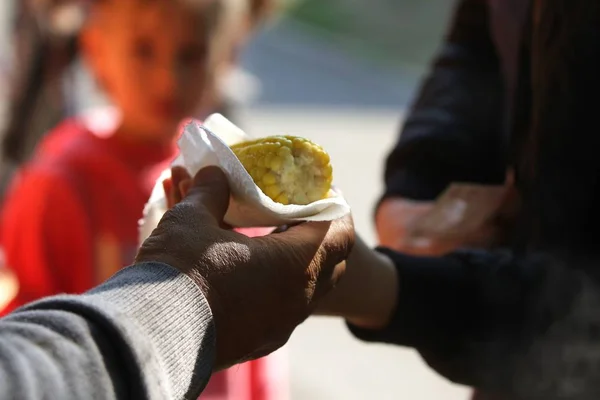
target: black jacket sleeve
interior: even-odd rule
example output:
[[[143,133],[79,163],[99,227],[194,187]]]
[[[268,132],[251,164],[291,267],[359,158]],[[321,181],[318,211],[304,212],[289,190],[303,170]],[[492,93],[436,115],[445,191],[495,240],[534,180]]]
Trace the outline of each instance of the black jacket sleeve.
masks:
[[[487,2],[479,0],[461,0],[458,5],[451,28],[429,76],[425,81],[404,125],[397,145],[388,156],[385,167],[385,192],[383,197],[400,196],[417,200],[431,200],[441,193],[451,181],[486,183],[502,183],[505,177],[505,164],[502,139],[504,90],[499,63],[490,35]]]
[[[596,350],[600,337],[600,286],[586,271],[586,261],[569,262],[539,254],[520,258],[509,252],[461,251],[442,257],[418,257],[408,256],[386,249],[377,249],[393,259],[398,271],[399,291],[397,307],[388,326],[381,330],[367,330],[349,326],[354,335],[363,340],[414,347],[434,370],[455,382],[496,392],[505,393],[519,399],[597,398],[600,393],[597,368],[600,362],[600,354]],[[577,392],[585,397],[568,397]]]

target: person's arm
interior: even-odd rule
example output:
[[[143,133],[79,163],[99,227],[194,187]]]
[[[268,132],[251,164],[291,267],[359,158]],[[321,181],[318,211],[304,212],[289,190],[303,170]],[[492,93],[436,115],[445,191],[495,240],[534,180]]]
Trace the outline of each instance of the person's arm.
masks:
[[[340,264],[347,258],[354,243],[354,227],[350,216],[329,222],[307,222],[273,235],[251,238],[222,227],[230,196],[227,176],[215,166],[200,170],[192,179],[189,175],[179,182],[173,179],[173,187],[188,187],[187,195],[163,216],[157,227],[141,246],[136,257],[136,265],[122,270],[104,284],[84,294],[51,298],[21,308],[0,320],[0,398],[36,399],[46,397],[65,399],[95,398],[112,399],[196,399],[212,372],[267,355],[285,344],[296,327],[305,320],[318,302],[345,272]]]
[[[456,10],[450,30],[429,75],[426,79],[402,129],[399,140],[387,158],[385,166],[385,191],[377,207],[376,220],[381,244],[397,248],[401,247],[402,235],[413,216],[427,211],[433,200],[452,182],[460,181],[487,184],[501,184],[505,178],[505,162],[503,136],[505,99],[501,68],[491,37],[487,2],[479,0],[461,0]]]
[[[142,263],[123,270],[102,285],[81,296],[59,296],[42,300],[19,309],[0,320],[0,398],[37,399],[47,396],[59,399],[80,399],[92,397],[102,399],[170,399],[197,398],[211,375],[215,353],[215,334],[211,309],[199,286],[189,277],[166,264],[154,263]]]
[[[596,311],[600,304],[600,290],[595,282],[581,270],[587,264],[572,261],[569,265],[543,255],[520,258],[503,252],[469,251],[456,252],[443,257],[415,257],[380,248],[379,253],[389,258],[396,267],[395,296],[387,294],[384,309],[396,308],[391,314],[387,311],[362,316],[361,320],[353,319],[349,324],[352,333],[363,341],[388,343],[415,348],[432,368],[454,382],[489,390],[522,395],[526,398],[555,398],[556,385],[568,375],[576,363],[586,368],[598,358],[584,350],[595,340],[593,331],[600,321]],[[342,280],[338,289],[352,292],[355,299],[364,299],[368,304],[371,294],[389,285],[390,274],[378,273],[379,281],[367,280],[351,288],[345,287]],[[588,390],[598,378],[592,374],[581,379],[581,387]],[[348,274],[352,274],[352,270],[374,266],[373,261],[367,266],[352,263],[348,263]],[[531,383],[545,381],[549,386],[541,388]],[[337,305],[348,315],[347,305]],[[332,304],[326,314],[341,314],[332,311]],[[548,397],[530,397],[544,394]]]
[[[346,271],[343,277],[333,290],[320,301],[314,315],[331,316],[338,316],[343,317],[349,322],[365,328],[382,328],[386,326],[395,309],[398,293],[398,281],[396,268],[392,261],[385,255],[374,251],[358,236],[351,253],[346,262]]]
[[[35,165],[23,171],[17,178],[17,182],[8,195],[2,210],[2,246],[5,254],[6,266],[15,273],[19,284],[19,291],[16,297],[4,312],[9,312],[17,307],[40,298],[61,293],[81,293],[94,286],[93,251],[93,242],[89,213],[75,187],[64,174],[54,168]]]

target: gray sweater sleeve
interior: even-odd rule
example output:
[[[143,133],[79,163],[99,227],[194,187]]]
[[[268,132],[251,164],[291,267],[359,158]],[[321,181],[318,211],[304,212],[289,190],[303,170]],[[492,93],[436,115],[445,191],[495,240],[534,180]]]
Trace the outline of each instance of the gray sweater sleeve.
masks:
[[[0,321],[0,399],[184,399],[196,399],[210,378],[215,352],[215,340],[212,316],[208,303],[198,286],[187,276],[164,264],[145,263],[126,268],[102,285],[80,296],[59,296],[42,300],[17,310]]]

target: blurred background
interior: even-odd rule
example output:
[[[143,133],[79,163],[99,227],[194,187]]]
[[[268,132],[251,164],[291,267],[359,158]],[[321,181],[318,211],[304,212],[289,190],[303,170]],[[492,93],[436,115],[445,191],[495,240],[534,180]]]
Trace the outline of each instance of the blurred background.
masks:
[[[352,207],[358,230],[369,243],[375,244],[372,216],[373,206],[382,188],[382,168],[386,152],[397,137],[402,118],[422,76],[441,39],[454,2],[446,0],[299,0],[287,2],[285,10],[266,26],[244,50],[240,69],[231,77],[229,91],[237,105],[237,122],[251,134],[262,135],[286,133],[311,138],[329,151],[333,161],[335,182],[344,192]],[[312,318],[300,327],[282,352],[288,360],[292,400],[342,399],[347,400],[378,399],[467,399],[468,391],[435,376],[413,351],[382,345],[365,345],[352,338],[341,321],[324,318]],[[104,101],[85,69],[78,64],[61,83],[69,109],[74,113]],[[7,84],[15,74],[11,69],[14,58],[10,37],[14,0],[3,0],[0,4],[0,91],[3,116],[8,98]]]

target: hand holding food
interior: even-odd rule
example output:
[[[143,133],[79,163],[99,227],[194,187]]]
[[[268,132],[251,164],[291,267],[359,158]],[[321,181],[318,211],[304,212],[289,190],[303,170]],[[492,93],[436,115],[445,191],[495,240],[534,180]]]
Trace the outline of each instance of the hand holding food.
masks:
[[[230,202],[224,221],[229,225],[237,228],[282,226],[308,221],[332,221],[349,215],[352,210],[342,195],[332,190],[332,168],[329,155],[318,145],[306,139],[292,136],[273,136],[257,139],[252,138],[221,115],[213,114],[205,122],[192,121],[184,127],[184,131],[178,142],[180,153],[172,163],[172,167],[182,167],[190,176],[206,166],[217,166],[226,174],[231,191]],[[165,171],[158,181],[144,210],[144,216],[140,223],[140,244],[148,237],[170,205],[178,201],[169,199],[172,190],[179,191],[179,186],[169,187],[170,182],[163,183],[170,175],[170,171]]]

